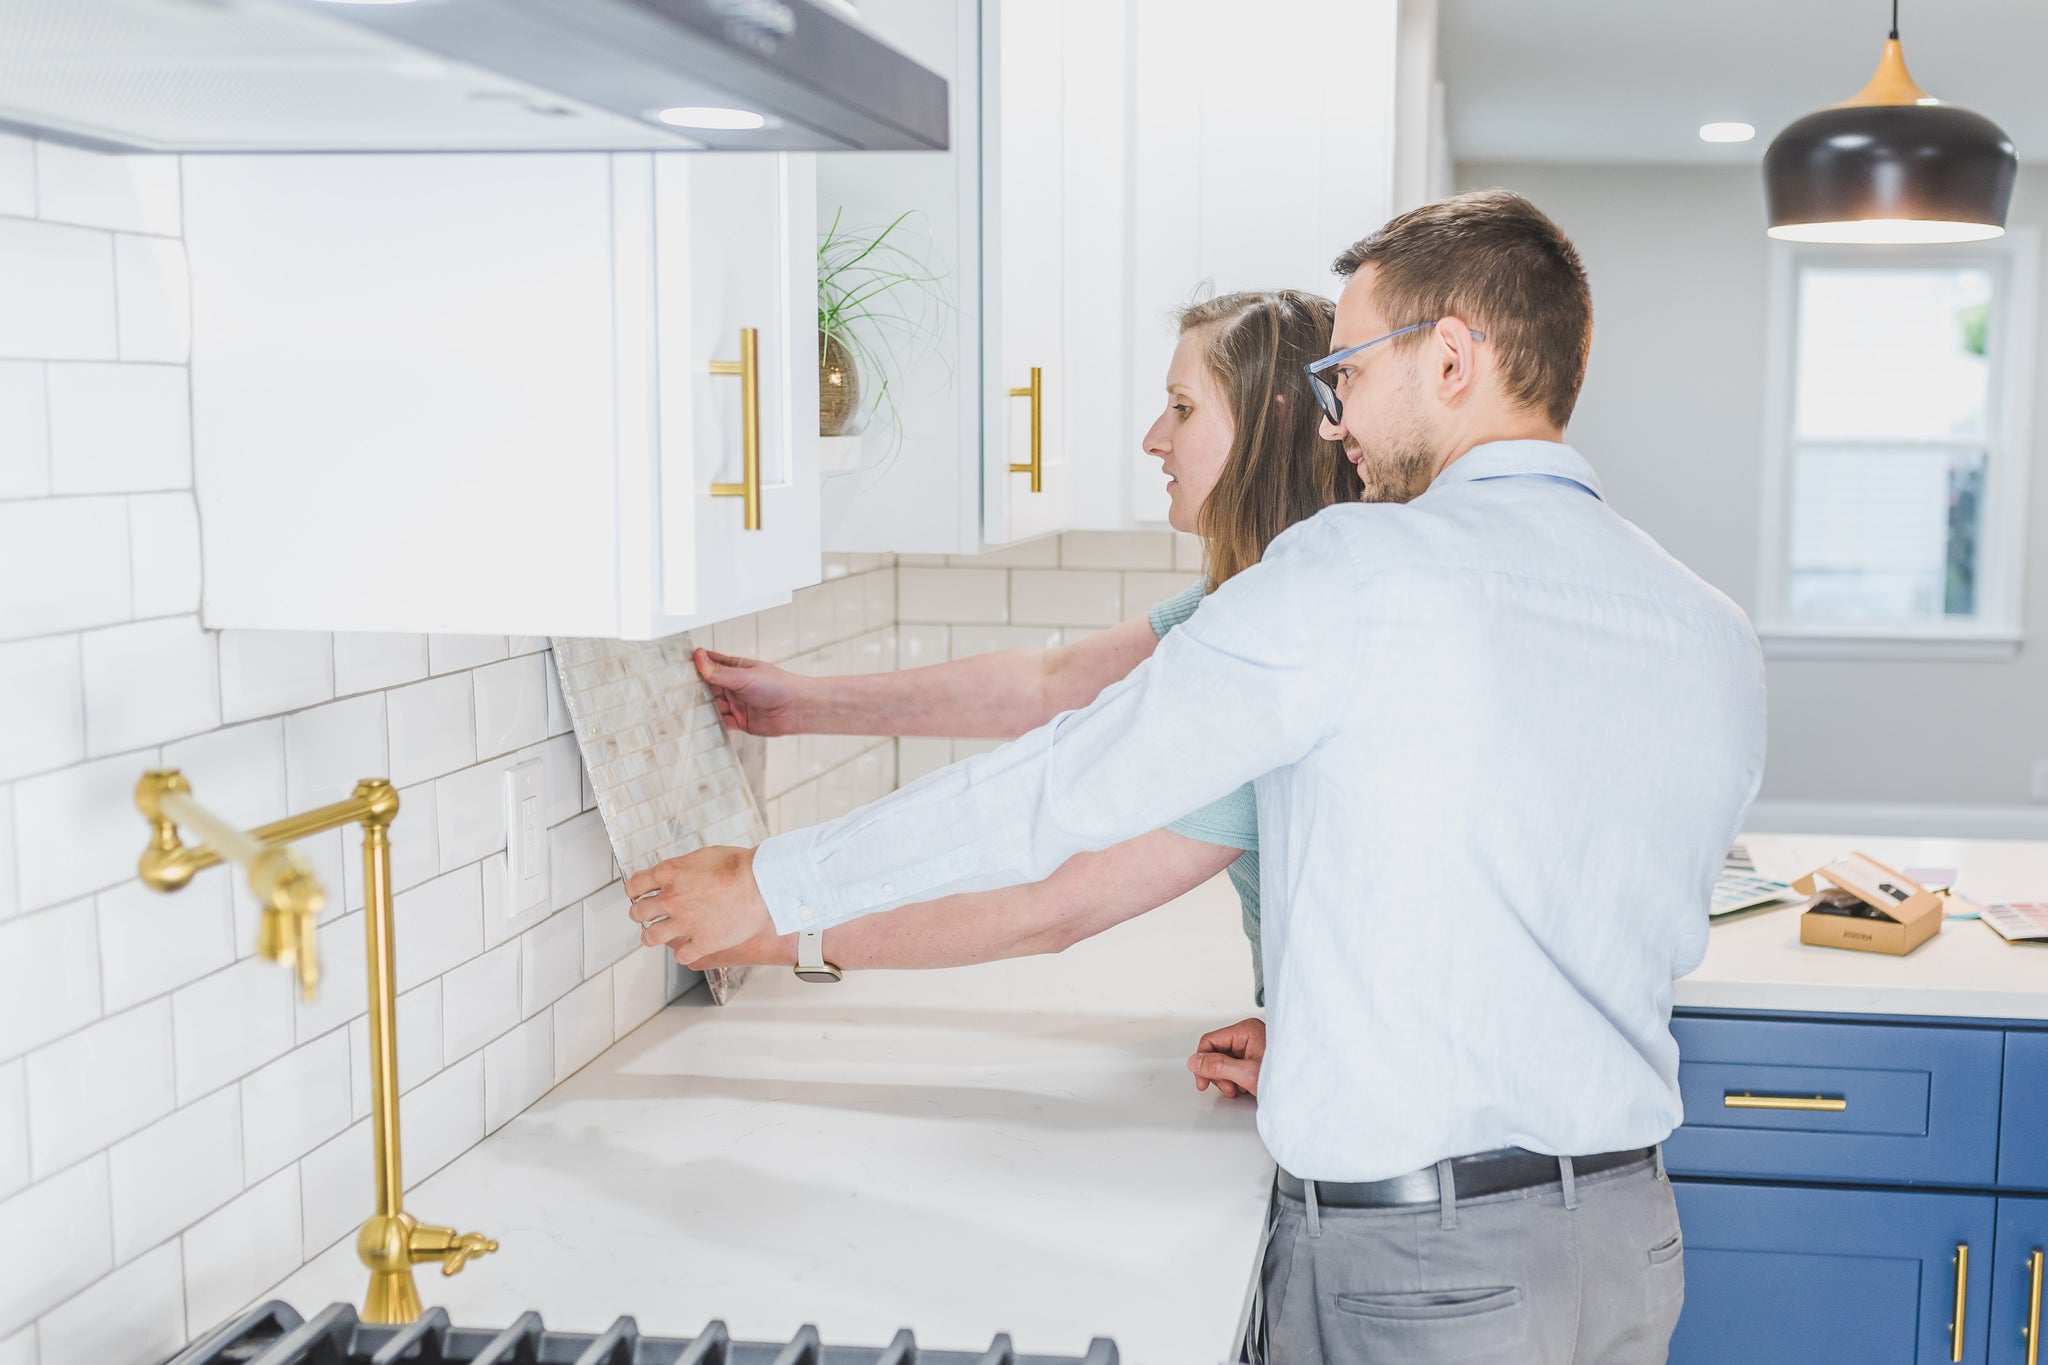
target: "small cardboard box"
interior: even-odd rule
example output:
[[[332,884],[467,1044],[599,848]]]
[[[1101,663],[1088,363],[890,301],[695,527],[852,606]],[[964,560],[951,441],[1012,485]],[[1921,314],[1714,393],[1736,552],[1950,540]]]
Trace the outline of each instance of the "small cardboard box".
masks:
[[[1936,934],[1943,927],[1944,907],[1940,896],[1863,854],[1850,854],[1793,883],[1794,890],[1816,899],[1824,891],[1823,882],[1850,894],[1867,912],[1859,914],[1830,913],[1810,908],[1800,916],[1800,940],[1804,944],[1904,956]]]

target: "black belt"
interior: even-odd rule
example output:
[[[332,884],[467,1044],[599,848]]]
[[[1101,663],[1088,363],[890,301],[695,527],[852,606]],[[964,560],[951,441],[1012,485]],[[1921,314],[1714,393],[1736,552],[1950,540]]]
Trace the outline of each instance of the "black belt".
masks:
[[[1450,1163],[1455,1196],[1461,1199],[1483,1197],[1561,1182],[1560,1158],[1516,1148],[1507,1148],[1453,1159]],[[1314,1181],[1316,1198],[1320,1207],[1374,1208],[1437,1204],[1441,1198],[1437,1167],[1431,1167],[1383,1180],[1353,1183]],[[1654,1160],[1654,1147],[1571,1158],[1576,1178]],[[1280,1194],[1297,1199],[1305,1198],[1304,1181],[1282,1169],[1277,1176]]]

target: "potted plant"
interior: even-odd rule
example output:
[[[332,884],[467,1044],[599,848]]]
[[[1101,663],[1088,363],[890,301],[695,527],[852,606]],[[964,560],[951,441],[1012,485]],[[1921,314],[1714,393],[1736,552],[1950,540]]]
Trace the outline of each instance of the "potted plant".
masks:
[[[907,243],[916,211],[906,211],[876,231],[843,226],[844,209],[839,209],[820,239],[817,255],[819,357],[820,435],[831,437],[857,433],[875,412],[885,407],[894,415],[889,364],[906,359],[906,349],[928,344],[936,338],[936,313],[950,305],[943,291],[943,277]]]

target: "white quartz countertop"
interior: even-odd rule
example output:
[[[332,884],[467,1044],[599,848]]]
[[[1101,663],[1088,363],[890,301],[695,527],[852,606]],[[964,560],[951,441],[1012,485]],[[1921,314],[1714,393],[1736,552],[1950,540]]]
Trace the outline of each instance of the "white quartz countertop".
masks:
[[[1170,906],[1059,955],[943,972],[852,974],[840,985],[803,985],[785,971],[759,971],[724,1009],[686,996],[407,1196],[416,1217],[498,1237],[503,1250],[446,1279],[431,1265],[417,1271],[424,1301],[445,1306],[458,1326],[498,1327],[533,1309],[553,1328],[593,1332],[630,1313],[647,1334],[691,1337],[719,1317],[739,1340],[782,1341],[812,1322],[829,1344],[880,1346],[907,1325],[926,1348],[983,1350],[1000,1330],[1023,1352],[1080,1354],[1092,1336],[1112,1336],[1131,1365],[1221,1362],[1232,1349],[1254,1268],[1273,1169],[1254,1131],[1252,1104],[1196,1092],[1183,1062],[1201,1032],[1252,1014],[1250,964],[1230,886],[1221,877]],[[365,1280],[349,1238],[272,1291],[305,1312],[339,1299],[359,1303]]]
[[[1800,944],[1797,904],[1728,916],[1714,926],[1705,960],[1697,970],[1676,984],[1675,1004],[1685,1007],[2048,1020],[2048,945],[2010,944],[1982,921],[1947,920],[1939,934],[1903,958]],[[1743,836],[1762,875],[1790,881],[1852,850],[1865,852],[1896,870],[1955,868],[1954,889],[1977,902],[2048,901],[2048,842],[1755,834]]]

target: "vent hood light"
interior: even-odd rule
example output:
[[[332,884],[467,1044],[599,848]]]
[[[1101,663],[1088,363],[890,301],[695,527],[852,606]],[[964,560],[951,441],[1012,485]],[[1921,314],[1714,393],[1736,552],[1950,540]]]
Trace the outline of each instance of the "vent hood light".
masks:
[[[770,151],[943,150],[949,145],[949,82],[881,41],[826,0],[0,0],[0,129],[106,151],[200,153],[723,150]]]
[[[659,110],[655,116],[660,122],[671,126],[690,129],[739,131],[763,128],[768,123],[764,116],[749,110],[712,106],[678,106]]]

